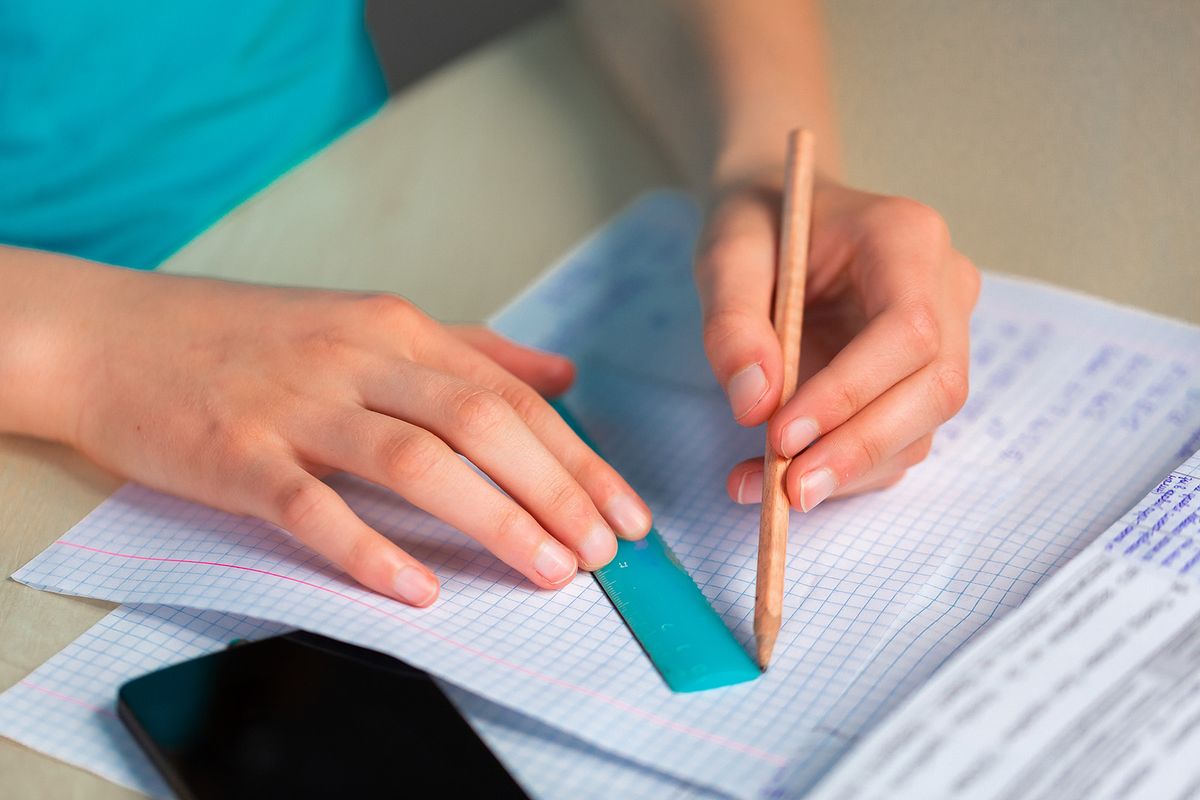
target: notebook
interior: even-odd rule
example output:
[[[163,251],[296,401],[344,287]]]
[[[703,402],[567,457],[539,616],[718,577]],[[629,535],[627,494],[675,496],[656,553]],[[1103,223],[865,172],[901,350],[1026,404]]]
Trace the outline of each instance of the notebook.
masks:
[[[331,482],[364,517],[434,569],[444,584],[442,599],[429,610],[415,610],[362,590],[276,528],[128,485],[14,576],[34,587],[125,602],[189,606],[278,621],[392,653],[448,681],[620,757],[718,791],[741,796],[799,791],[814,784],[852,743],[979,631],[1017,606],[1034,587],[1104,529],[1194,448],[1200,425],[1200,329],[1035,284],[988,273],[973,324],[972,393],[963,411],[939,431],[931,457],[892,490],[824,505],[792,518],[783,625],[771,670],[751,684],[682,697],[669,692],[592,578],[582,574],[560,592],[537,591],[475,544],[379,487],[342,475]],[[580,379],[566,400],[612,461],[651,504],[661,533],[741,642],[750,645],[758,511],[729,502],[723,489],[727,467],[762,450],[762,432],[736,427],[701,351],[699,312],[690,280],[690,256],[700,219],[696,207],[677,193],[656,193],[643,199],[586,242],[494,319],[494,327],[526,343],[566,353],[576,360]]]
[[[1076,797],[1148,800],[1195,797],[1200,785],[1200,643],[1200,460],[1199,451],[1170,474],[1013,614],[958,656],[875,731],[819,787],[812,800],[880,800],[893,797],[1056,800]]]

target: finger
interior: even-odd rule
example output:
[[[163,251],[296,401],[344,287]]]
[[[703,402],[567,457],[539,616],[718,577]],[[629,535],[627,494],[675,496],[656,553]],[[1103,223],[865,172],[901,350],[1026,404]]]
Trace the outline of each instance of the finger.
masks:
[[[744,460],[733,467],[727,476],[726,487],[727,494],[736,503],[745,505],[762,503],[764,467],[763,458],[759,457]]]
[[[929,454],[933,435],[927,435],[907,446],[893,457],[860,478],[847,484],[833,493],[832,497],[848,496],[889,487],[893,485],[903,477],[908,469],[920,462]],[[740,504],[756,504],[762,501],[763,459],[759,457],[745,460],[734,466],[727,477],[726,489],[731,499]]]
[[[807,512],[839,489],[862,477],[897,454],[910,444],[927,435],[961,408],[967,393],[967,365],[965,357],[938,360],[902,381],[841,426],[824,436],[792,461],[786,479],[789,496],[794,507]]]
[[[695,258],[695,278],[703,314],[703,338],[705,350],[718,382],[726,392],[734,418],[745,426],[761,424],[777,409],[781,392],[782,358],[778,340],[771,322],[771,303],[775,284],[778,219],[769,204],[756,199],[739,197],[724,204],[709,221]]]
[[[565,392],[574,381],[574,367],[570,360],[560,355],[539,350],[518,344],[486,328],[478,326],[464,326],[449,329],[455,336],[473,347],[544,396],[554,397]]]
[[[837,428],[897,383],[926,365],[938,354],[941,344],[940,325],[937,312],[928,304],[911,302],[892,306],[876,317],[821,370],[799,387],[795,395],[771,420],[768,427],[768,439],[777,452],[785,457],[793,457],[826,432]]]
[[[879,471],[880,474],[873,473],[838,490],[830,497],[837,498],[850,497],[891,488],[901,481],[905,475],[905,470],[887,472]]]
[[[534,516],[542,527],[577,553],[585,569],[595,569],[611,561],[616,552],[616,537],[583,487],[534,434],[507,401],[490,389],[409,361],[398,365],[365,388],[364,399],[367,407],[431,432],[469,459]]]
[[[874,205],[863,223],[866,234],[856,248],[848,273],[871,323],[824,368],[805,383],[771,421],[767,439],[781,456],[794,457],[819,436],[836,428],[904,378],[922,368],[940,355],[947,340],[966,333],[966,318],[973,302],[966,302],[973,265],[950,247],[949,232],[937,212],[911,200],[889,197]]]
[[[900,481],[906,474],[909,469],[924,460],[929,454],[933,436],[927,435],[905,447],[897,454],[858,479],[838,488],[831,497],[845,497],[891,487]]]
[[[546,448],[583,488],[615,532],[627,539],[640,539],[649,531],[652,521],[650,510],[645,503],[620,475],[581,440],[539,394],[491,361],[452,337],[441,337],[426,344],[420,355],[422,363],[486,387],[503,397]]]
[[[294,464],[282,462],[263,466],[260,476],[250,481],[254,514],[288,531],[300,541],[329,560],[367,588],[417,607],[424,607],[433,603],[438,593],[438,581],[432,572],[361,520],[333,489]]]
[[[437,517],[476,540],[502,560],[543,588],[560,588],[577,574],[578,567],[575,555],[552,536],[526,511],[480,476],[437,436],[410,424],[360,407],[311,432],[302,451],[306,458],[350,472],[391,489],[417,507]]]
[[[797,389],[796,394],[771,420],[767,439],[779,454],[793,457],[818,437],[842,424],[894,385],[931,362],[941,352],[944,337],[953,336],[956,327],[966,328],[960,302],[953,302],[954,282],[958,269],[945,226],[936,212],[910,200],[891,199],[880,207],[885,224],[867,225],[874,233],[861,244],[848,271],[863,309],[872,321],[828,365]]]

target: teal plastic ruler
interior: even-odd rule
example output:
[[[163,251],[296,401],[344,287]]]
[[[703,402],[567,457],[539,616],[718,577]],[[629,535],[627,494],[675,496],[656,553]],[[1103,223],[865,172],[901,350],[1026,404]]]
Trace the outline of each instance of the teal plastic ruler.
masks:
[[[619,539],[617,554],[612,562],[593,574],[669,687],[676,692],[692,692],[727,686],[753,680],[761,675],[760,669],[738,642],[656,530],[652,529],[644,539],[636,542]],[[599,454],[599,449],[561,401],[553,401],[552,405],[577,434]]]

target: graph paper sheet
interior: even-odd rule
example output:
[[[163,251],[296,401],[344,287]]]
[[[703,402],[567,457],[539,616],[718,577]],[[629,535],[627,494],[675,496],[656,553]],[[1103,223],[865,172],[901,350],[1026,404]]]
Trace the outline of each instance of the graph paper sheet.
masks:
[[[1129,800],[1196,797],[1200,788],[1200,580],[1200,451],[1166,477],[1149,494],[1032,596],[1021,608],[968,647],[869,736],[817,789],[812,800],[881,800],[898,797],[965,800],[1064,800],[1068,798],[1121,798]]]
[[[824,505],[792,519],[783,624],[771,670],[754,683],[690,696],[670,694],[591,577],[583,574],[560,592],[538,592],[473,543],[380,488],[343,477],[332,482],[362,515],[432,567],[445,583],[441,601],[423,612],[365,592],[277,529],[131,486],[123,489],[15,576],[31,586],[119,601],[198,606],[281,621],[395,654],[435,674],[614,753],[740,796],[811,785],[860,735],[983,627],[1020,603],[1035,585],[1095,537],[1190,451],[1180,444],[1200,437],[1200,330],[1045,287],[988,275],[973,323],[973,390],[965,409],[938,434],[932,456],[891,491]],[[654,508],[659,530],[740,640],[750,643],[758,510],[731,504],[722,489],[727,468],[762,449],[762,432],[737,428],[704,360],[689,264],[699,213],[681,196],[665,193],[646,197],[581,247],[495,319],[496,327],[525,342],[566,353],[577,360],[580,378],[567,401],[611,459]]]
[[[117,689],[126,681],[171,664],[223,649],[233,639],[259,639],[285,631],[284,625],[218,612],[147,605],[119,607],[30,675],[0,695],[0,734],[157,799],[173,796],[116,715]],[[450,685],[442,686],[484,740],[532,797],[595,800],[617,796],[674,799],[721,797],[672,778],[620,760],[569,735]]]

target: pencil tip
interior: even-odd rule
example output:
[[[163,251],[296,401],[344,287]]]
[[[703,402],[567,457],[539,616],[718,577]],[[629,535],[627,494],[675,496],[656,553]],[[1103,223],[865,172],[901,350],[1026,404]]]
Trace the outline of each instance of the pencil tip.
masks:
[[[761,670],[766,671],[768,667],[774,647],[776,639],[776,635],[758,636],[757,647],[757,660]]]

